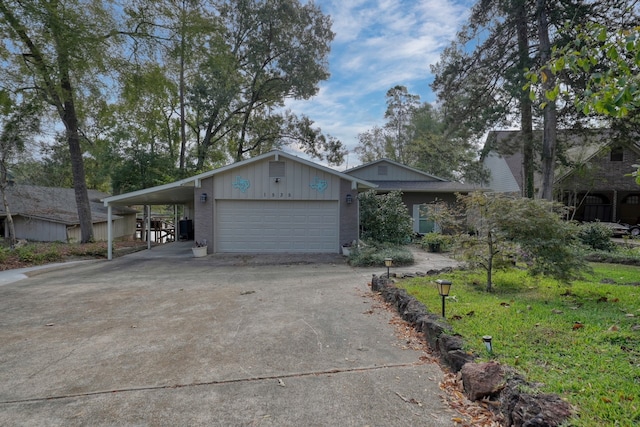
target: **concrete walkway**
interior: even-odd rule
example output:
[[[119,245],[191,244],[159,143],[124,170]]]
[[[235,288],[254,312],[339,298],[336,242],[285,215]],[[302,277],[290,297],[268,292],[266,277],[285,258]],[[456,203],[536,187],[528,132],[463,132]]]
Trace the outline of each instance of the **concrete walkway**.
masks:
[[[71,265],[0,286],[0,425],[25,426],[73,426],[77,425],[198,426],[452,426],[456,414],[443,403],[438,385],[443,371],[421,351],[410,349],[391,324],[392,314],[378,307],[367,285],[372,273],[383,273],[379,269],[353,269],[340,256],[314,257],[210,256],[192,259],[189,247],[175,246],[161,257],[158,248],[107,261]],[[431,253],[408,271],[420,271],[447,266],[449,260]]]

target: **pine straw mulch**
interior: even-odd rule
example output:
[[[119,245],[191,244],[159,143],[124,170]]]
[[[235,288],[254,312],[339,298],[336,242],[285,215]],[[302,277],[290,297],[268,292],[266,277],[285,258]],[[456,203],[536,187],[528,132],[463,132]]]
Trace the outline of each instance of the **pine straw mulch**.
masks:
[[[491,409],[495,403],[485,401],[475,402],[470,400],[464,395],[462,381],[459,374],[451,373],[446,366],[442,365],[437,357],[429,347],[423,335],[417,331],[407,322],[399,316],[394,306],[384,301],[380,293],[368,293],[368,297],[373,298],[373,304],[368,313],[372,314],[377,311],[383,310],[389,312],[392,316],[389,323],[394,326],[396,335],[401,340],[403,349],[409,349],[424,352],[420,359],[423,363],[434,363],[439,365],[443,372],[443,378],[439,385],[444,394],[440,396],[446,404],[458,414],[451,419],[458,427],[503,427],[503,418],[500,414],[494,413]]]

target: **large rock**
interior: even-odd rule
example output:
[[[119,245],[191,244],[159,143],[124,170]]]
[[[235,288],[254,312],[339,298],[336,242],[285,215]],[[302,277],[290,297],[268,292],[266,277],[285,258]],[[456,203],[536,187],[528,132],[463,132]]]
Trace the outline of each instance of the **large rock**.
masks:
[[[390,286],[385,286],[381,291],[381,295],[385,301],[391,304],[398,309],[399,305],[401,305],[405,298],[408,297],[406,290]]]
[[[559,396],[551,394],[533,394],[520,392],[524,385],[529,389],[533,386],[516,375],[507,382],[507,386],[500,395],[501,407],[501,411],[505,418],[505,425],[516,427],[556,427],[562,425],[566,420],[572,416],[573,412],[571,405],[561,399]]]
[[[381,291],[386,287],[392,285],[392,281],[385,276],[378,276],[374,274],[372,277],[372,281],[371,283],[372,287],[372,291],[376,292],[380,292]]]
[[[454,372],[458,372],[466,364],[475,360],[476,356],[463,350],[462,349],[464,343],[461,337],[456,335],[441,334],[438,339],[437,344],[437,348],[440,354],[441,361],[448,366]]]
[[[403,319],[413,325],[415,325],[418,320],[427,314],[427,311],[425,306],[415,298],[411,297],[411,299],[400,313]]]
[[[446,353],[450,351],[462,349],[464,344],[463,338],[459,335],[450,335],[444,334],[439,337],[438,343],[438,350],[442,353]]]
[[[459,372],[462,368],[466,364],[474,362],[477,357],[472,353],[467,352],[461,349],[457,349],[448,352],[441,356],[442,361],[447,364],[453,372]]]
[[[429,346],[433,350],[438,350],[438,340],[443,333],[452,331],[452,327],[448,324],[442,322],[442,318],[440,316],[430,315],[425,315],[416,320],[415,325],[416,329],[424,334],[426,340]]]
[[[505,386],[505,377],[503,368],[498,362],[491,361],[483,363],[468,363],[463,366],[460,371],[465,393],[470,400],[480,400],[486,397],[496,396]]]

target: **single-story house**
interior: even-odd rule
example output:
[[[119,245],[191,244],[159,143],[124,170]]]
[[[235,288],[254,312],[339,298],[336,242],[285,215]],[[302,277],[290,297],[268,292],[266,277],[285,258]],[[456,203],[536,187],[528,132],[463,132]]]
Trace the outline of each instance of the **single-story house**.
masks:
[[[573,208],[573,219],[583,221],[619,222],[633,224],[640,223],[640,187],[630,175],[640,158],[640,146],[636,143],[625,143],[609,129],[587,131],[576,131],[566,130],[558,132],[558,142],[565,148],[558,157],[557,167],[554,172],[554,191],[556,199]],[[523,163],[521,133],[517,131],[494,131],[489,134],[484,148],[483,159],[484,166],[492,173],[488,187],[495,192],[524,195]],[[536,194],[542,182],[538,160],[534,177]],[[537,140],[541,140],[541,131],[535,131],[534,136]]]
[[[109,210],[118,206],[141,205],[185,205],[185,217],[180,220],[181,225],[188,221],[187,226],[196,241],[207,243],[208,253],[281,253],[292,252],[315,253],[340,253],[342,245],[358,238],[359,231],[357,193],[375,187],[372,183],[278,150],[275,150],[258,156],[168,184],[105,198],[103,203]]]
[[[16,238],[34,241],[51,242],[55,241],[68,242],[77,242],[81,240],[81,235],[74,189],[15,184],[9,184],[5,190],[9,211],[13,219]],[[107,210],[101,201],[109,194],[89,189],[88,194],[90,201],[94,233],[94,239],[99,240],[107,240]],[[112,220],[113,238],[132,238],[136,229],[136,210],[123,206],[112,212]],[[0,217],[1,235],[9,238],[9,230],[6,221],[7,214],[3,203],[0,203]]]
[[[410,167],[388,159],[382,159],[358,166],[345,171],[346,174],[377,185],[375,189],[378,194],[383,194],[393,191],[401,191],[403,201],[412,217],[414,232],[422,234],[434,231],[434,222],[428,218],[424,206],[435,201],[456,202],[456,193],[465,194],[483,189],[480,185],[453,182]]]

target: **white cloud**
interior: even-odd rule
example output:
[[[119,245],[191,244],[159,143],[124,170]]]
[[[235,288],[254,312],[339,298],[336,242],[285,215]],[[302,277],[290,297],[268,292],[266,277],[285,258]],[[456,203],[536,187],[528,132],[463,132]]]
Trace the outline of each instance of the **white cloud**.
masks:
[[[453,38],[467,16],[470,6],[466,0],[400,0],[316,0],[316,5],[333,18],[333,30],[336,34],[329,59],[331,78],[322,84],[318,95],[310,100],[288,102],[287,107],[298,113],[308,115],[325,132],[341,139],[351,151],[357,144],[357,134],[383,122],[386,90],[396,85],[405,85],[411,93],[420,95],[423,102],[434,99],[428,84],[431,80],[430,65],[437,61],[441,51]],[[355,166],[355,155],[350,156],[350,166]]]

